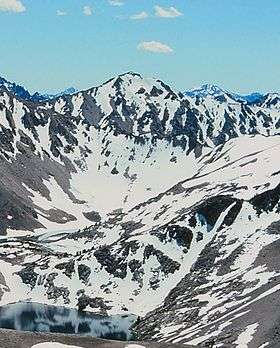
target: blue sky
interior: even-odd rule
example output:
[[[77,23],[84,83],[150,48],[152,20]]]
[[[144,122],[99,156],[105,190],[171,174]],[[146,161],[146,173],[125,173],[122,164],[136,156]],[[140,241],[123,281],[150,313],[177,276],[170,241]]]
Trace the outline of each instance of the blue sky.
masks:
[[[139,72],[145,76],[159,78],[180,90],[188,89],[206,83],[214,83],[231,90],[246,93],[252,91],[280,91],[280,27],[279,22],[280,0],[115,0],[115,7],[106,0],[0,0],[0,17],[1,29],[0,52],[0,75],[24,85],[32,91],[36,90],[52,92],[71,86],[82,89],[97,85],[111,77],[127,71]],[[132,19],[135,15],[143,19]],[[161,52],[152,52],[146,49],[156,50]]]

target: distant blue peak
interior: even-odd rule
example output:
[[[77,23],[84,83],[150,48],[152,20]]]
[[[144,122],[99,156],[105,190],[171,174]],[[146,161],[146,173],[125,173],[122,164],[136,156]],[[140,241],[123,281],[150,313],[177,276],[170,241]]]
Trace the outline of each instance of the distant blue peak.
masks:
[[[195,96],[202,97],[206,97],[209,95],[214,96],[218,96],[226,93],[225,91],[218,86],[210,84],[205,84],[201,86],[201,87],[193,89],[190,90],[185,92],[184,94],[191,97],[197,97]]]
[[[237,101],[241,101],[249,103],[254,103],[260,101],[264,96],[263,94],[256,92],[254,92],[250,94],[244,95],[227,91],[216,85],[210,84],[205,84],[201,86],[201,87],[189,90],[184,93],[184,95],[191,97],[195,97],[206,98],[207,96],[218,97],[224,95],[226,95]]]
[[[34,101],[42,101],[47,100],[64,95],[69,94],[73,94],[77,92],[77,90],[73,87],[68,88],[65,90],[56,94],[41,94],[37,92],[33,94],[32,94],[26,89],[24,87],[11,82],[0,76],[0,87],[4,87],[9,91],[15,95],[17,97],[25,100]]]

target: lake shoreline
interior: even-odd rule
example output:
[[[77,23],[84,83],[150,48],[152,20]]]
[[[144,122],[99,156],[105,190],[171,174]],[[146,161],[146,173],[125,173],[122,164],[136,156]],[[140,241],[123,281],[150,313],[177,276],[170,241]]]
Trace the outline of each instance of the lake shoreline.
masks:
[[[74,335],[68,335],[62,334],[46,333],[28,332],[12,330],[0,329],[0,348],[30,348],[34,345],[45,342],[56,342],[64,344],[78,346],[82,348],[124,348],[130,345],[130,344],[141,345],[146,348],[190,348],[195,346],[184,345],[182,344],[171,344],[152,342],[131,342],[115,341],[93,338],[93,337]]]

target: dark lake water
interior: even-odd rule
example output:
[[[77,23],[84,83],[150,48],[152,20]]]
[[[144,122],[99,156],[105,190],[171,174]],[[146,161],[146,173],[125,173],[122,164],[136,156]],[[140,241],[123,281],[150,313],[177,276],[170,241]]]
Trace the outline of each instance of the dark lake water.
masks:
[[[0,328],[13,329],[23,331],[63,333],[86,335],[101,338],[124,340],[130,340],[134,338],[130,328],[137,318],[135,315],[121,315],[103,316],[88,312],[81,312],[74,309],[70,309],[63,307],[46,305],[35,303],[16,303],[0,307]]]

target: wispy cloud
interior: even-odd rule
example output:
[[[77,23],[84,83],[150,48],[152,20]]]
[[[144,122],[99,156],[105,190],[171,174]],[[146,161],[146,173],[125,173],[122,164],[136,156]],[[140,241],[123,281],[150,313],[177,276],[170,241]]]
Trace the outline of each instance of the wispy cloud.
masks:
[[[154,41],[146,41],[139,43],[138,47],[137,45],[138,50],[147,51],[154,53],[157,53],[168,54],[173,52],[173,49],[167,45],[160,42]]]
[[[92,8],[89,6],[87,5],[83,7],[83,14],[87,16],[91,16],[93,12]]]
[[[184,15],[181,12],[174,7],[164,8],[159,6],[155,6],[154,8],[155,10],[155,14],[157,17],[168,18],[174,18]]]
[[[110,0],[108,1],[110,5],[115,6],[123,6],[124,4],[124,2],[120,0]]]
[[[143,20],[149,17],[148,13],[144,11],[142,12],[131,16],[130,19],[135,20]]]
[[[67,12],[63,10],[57,10],[56,12],[57,16],[66,16],[67,14]]]
[[[18,0],[0,0],[0,13],[1,11],[8,12],[16,12],[18,13],[26,11],[26,9],[22,2]]]

